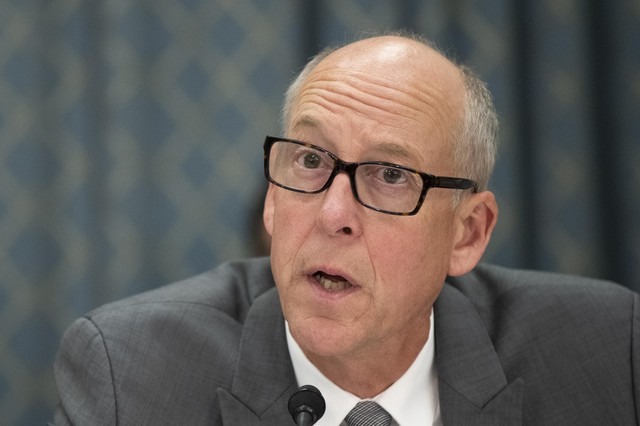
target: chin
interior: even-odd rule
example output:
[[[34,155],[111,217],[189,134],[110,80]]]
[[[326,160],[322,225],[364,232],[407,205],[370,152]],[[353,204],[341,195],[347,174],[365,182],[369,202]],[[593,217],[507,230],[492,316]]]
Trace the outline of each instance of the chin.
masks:
[[[298,344],[308,357],[311,354],[321,357],[333,357],[343,355],[351,351],[355,339],[354,330],[350,327],[331,319],[321,318],[307,318],[297,321],[289,322],[291,333]]]

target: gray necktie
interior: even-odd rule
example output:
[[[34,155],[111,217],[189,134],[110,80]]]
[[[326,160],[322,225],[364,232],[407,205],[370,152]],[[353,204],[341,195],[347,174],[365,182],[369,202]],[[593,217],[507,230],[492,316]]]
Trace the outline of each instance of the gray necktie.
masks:
[[[348,414],[345,419],[346,424],[350,426],[389,426],[391,422],[391,416],[379,405],[373,401],[364,401],[356,404],[356,405]]]

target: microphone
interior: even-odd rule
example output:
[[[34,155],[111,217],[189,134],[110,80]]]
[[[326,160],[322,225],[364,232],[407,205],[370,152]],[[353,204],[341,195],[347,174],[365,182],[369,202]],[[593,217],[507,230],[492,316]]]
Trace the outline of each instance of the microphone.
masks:
[[[291,396],[288,402],[288,409],[296,425],[301,426],[312,426],[324,415],[326,406],[324,398],[318,389],[311,385],[303,385]]]

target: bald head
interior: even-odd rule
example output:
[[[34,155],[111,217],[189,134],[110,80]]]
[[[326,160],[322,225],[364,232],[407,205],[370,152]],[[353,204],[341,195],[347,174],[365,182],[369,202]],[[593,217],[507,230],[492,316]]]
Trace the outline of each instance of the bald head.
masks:
[[[462,89],[462,75],[458,67],[431,46],[413,39],[397,36],[381,36],[361,40],[345,46],[332,52],[318,64],[317,69],[331,66],[364,71],[365,72],[380,72],[387,75],[391,80],[401,77],[419,79],[426,77],[430,79],[438,79],[439,83]]]
[[[338,79],[347,84],[354,83],[361,92],[369,91],[373,96],[406,97],[407,100],[398,100],[403,103],[415,102],[414,107],[431,109],[430,114],[440,115],[441,120],[452,120],[452,125],[459,121],[462,111],[464,92],[464,85],[461,72],[456,66],[430,46],[408,38],[396,36],[382,36],[357,41],[324,55],[301,80],[298,89],[298,95],[318,81],[324,79]],[[295,124],[289,116],[285,124],[288,133]],[[296,96],[291,107],[295,108],[300,99]],[[377,93],[380,87],[386,88],[387,93]]]
[[[345,75],[357,73],[375,74],[387,78],[389,87],[405,85],[407,81],[419,81],[422,85],[430,83],[443,86],[450,94],[449,98],[460,101],[463,95],[464,86],[462,73],[458,67],[432,47],[426,40],[416,39],[401,36],[389,35],[363,39],[339,48],[327,48],[309,62],[289,89],[287,100],[289,104],[286,109],[283,123],[285,128],[289,125],[291,104],[297,101],[297,96],[304,83],[315,74],[332,69],[337,71],[342,70]]]

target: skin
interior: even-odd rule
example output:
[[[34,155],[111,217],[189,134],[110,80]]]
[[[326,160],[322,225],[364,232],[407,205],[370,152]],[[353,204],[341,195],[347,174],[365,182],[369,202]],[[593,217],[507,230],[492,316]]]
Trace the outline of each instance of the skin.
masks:
[[[363,207],[354,199],[347,174],[338,174],[329,190],[313,195],[295,193],[270,185],[265,199],[264,220],[267,231],[272,238],[271,263],[284,314],[294,338],[311,361],[334,383],[361,398],[373,397],[391,385],[407,370],[429,337],[429,317],[446,276],[466,273],[476,265],[489,241],[497,216],[497,206],[492,192],[469,194],[456,209],[452,206],[452,190],[431,189],[418,215],[405,217],[382,214]],[[438,175],[453,176],[452,145],[456,127],[462,113],[464,89],[461,73],[453,64],[427,46],[405,38],[388,36],[367,39],[346,46],[325,58],[306,79],[294,108],[287,136],[322,146],[346,161],[380,160],[393,162]],[[339,290],[328,290],[319,283],[318,271],[338,283]]]

